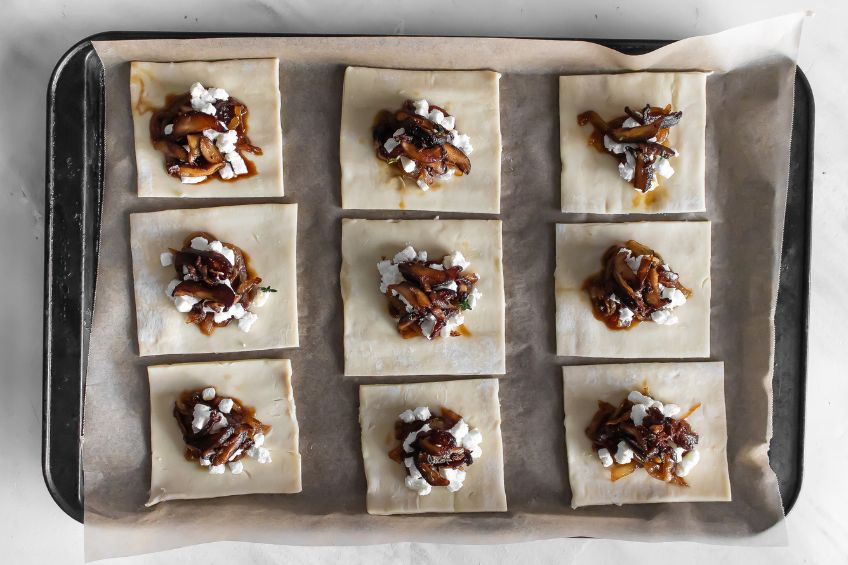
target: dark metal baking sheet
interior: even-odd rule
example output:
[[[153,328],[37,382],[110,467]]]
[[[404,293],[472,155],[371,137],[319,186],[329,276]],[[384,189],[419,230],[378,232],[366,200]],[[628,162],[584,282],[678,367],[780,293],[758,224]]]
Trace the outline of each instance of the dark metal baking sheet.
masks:
[[[105,89],[103,68],[90,42],[100,40],[244,36],[249,34],[191,34],[136,32],[107,32],[87,38],[70,49],[56,64],[47,93],[47,132],[44,312],[43,417],[42,468],[47,488],[59,506],[74,519],[83,522],[82,444],[84,391],[89,337],[95,289],[103,181],[103,150]],[[796,70],[794,119],[791,143],[791,164],[776,318],[776,344],[773,385],[774,395],[774,435],[770,447],[770,463],[776,474],[786,514],[792,509],[800,491],[802,476],[811,228],[814,109],[813,93],[801,69]],[[586,39],[630,54],[641,54],[665,45],[668,41]]]

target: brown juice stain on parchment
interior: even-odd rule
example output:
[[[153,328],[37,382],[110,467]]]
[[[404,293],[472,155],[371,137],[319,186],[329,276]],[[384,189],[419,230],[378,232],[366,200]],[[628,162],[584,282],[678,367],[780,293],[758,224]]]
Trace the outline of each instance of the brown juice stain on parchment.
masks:
[[[655,209],[664,198],[664,187],[660,186],[650,192],[642,193],[638,191],[634,191],[635,193],[632,200],[632,206],[635,208],[644,208],[648,210]]]
[[[472,335],[469,329],[463,324],[462,324],[458,326],[453,330],[463,336],[470,336]]]
[[[138,114],[153,113],[158,108],[145,97],[145,81],[139,76],[134,76],[132,79],[132,83],[138,87],[139,91],[137,100],[135,105],[135,109]]]

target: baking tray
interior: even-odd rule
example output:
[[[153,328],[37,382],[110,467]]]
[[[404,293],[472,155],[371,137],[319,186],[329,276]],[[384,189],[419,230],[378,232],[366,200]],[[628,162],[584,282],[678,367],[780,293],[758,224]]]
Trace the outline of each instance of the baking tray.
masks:
[[[47,95],[47,130],[44,311],[42,470],[47,487],[57,504],[76,521],[83,522],[83,479],[81,458],[85,377],[95,290],[103,183],[104,103],[105,99],[104,71],[91,41],[136,39],[256,36],[268,34],[201,34],[130,32],[105,32],[80,41],[59,60],[50,79]],[[813,95],[803,71],[796,70],[794,116],[791,143],[791,159],[777,307],[775,316],[776,336],[773,385],[773,409],[774,435],[770,445],[770,464],[776,473],[785,511],[788,515],[799,495],[802,480],[811,229],[814,109]],[[585,39],[630,54],[643,54],[669,43],[661,40],[617,40]]]

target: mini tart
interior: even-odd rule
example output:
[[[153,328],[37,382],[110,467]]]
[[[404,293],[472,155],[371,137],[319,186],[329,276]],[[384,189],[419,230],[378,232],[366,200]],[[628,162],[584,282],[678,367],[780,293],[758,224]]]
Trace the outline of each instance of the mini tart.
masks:
[[[501,143],[498,83],[501,74],[490,71],[417,71],[348,67],[345,74],[342,110],[340,146],[342,205],[345,209],[399,209],[490,213],[500,213],[500,181]],[[373,130],[376,117],[381,110],[396,111],[407,100],[422,100],[439,106],[456,118],[457,129],[470,137],[473,144],[473,173],[445,181],[437,181],[425,192],[413,180],[402,176],[396,167],[389,166],[374,153]]]
[[[503,470],[503,452],[500,428],[500,414],[497,379],[476,379],[472,380],[396,385],[360,385],[360,422],[362,430],[362,448],[367,484],[367,509],[369,514],[408,514],[432,512],[491,512],[507,510]],[[408,409],[420,406],[439,406],[450,404],[451,409],[460,414],[482,433],[482,456],[467,468],[467,474],[462,488],[452,493],[446,488],[434,488],[427,496],[420,496],[405,485],[406,469],[386,455],[397,446],[394,429],[399,414]]]
[[[130,223],[134,289],[139,350],[140,355],[180,354],[256,350],[298,346],[295,244],[297,215],[297,204],[264,204],[130,214]],[[161,254],[179,244],[191,232],[209,232],[220,240],[238,245],[247,256],[251,268],[263,278],[263,284],[271,285],[277,292],[271,293],[264,304],[251,306],[257,316],[248,333],[234,327],[220,328],[211,335],[204,335],[195,325],[186,323],[186,314],[176,310],[174,300],[167,295],[167,287],[175,276],[174,266],[162,267]]]
[[[130,69],[130,100],[133,122],[139,197],[147,197],[234,198],[283,196],[282,153],[282,132],[280,120],[279,61],[275,58],[204,62],[158,63],[132,61]],[[217,173],[200,184],[184,184],[169,174],[165,167],[163,154],[151,144],[150,120],[154,112],[166,106],[169,97],[186,93],[196,81],[207,87],[222,88],[235,98],[243,102],[249,110],[249,136],[251,144],[262,149],[262,155],[244,153],[256,171],[248,177],[224,181],[219,179]]]
[[[697,212],[705,210],[705,178],[706,72],[641,72],[616,74],[560,76],[560,148],[562,164],[561,187],[562,211],[574,213],[648,213]],[[638,193],[620,177],[618,168],[608,154],[598,151],[589,144],[591,127],[578,125],[577,116],[590,110],[607,119],[622,115],[625,106],[635,109],[642,109],[646,103],[662,108],[671,103],[673,111],[682,111],[684,118],[669,131],[668,143],[679,153],[670,160],[675,172],[669,179],[661,178],[659,188],[645,194]]]
[[[294,493],[302,491],[298,439],[299,434],[291,383],[291,363],[285,359],[260,359],[244,361],[179,364],[148,367],[151,409],[151,452],[152,468],[149,506],[167,500],[205,498],[254,493]],[[256,410],[254,416],[271,429],[262,445],[270,451],[272,461],[262,464],[251,458],[243,458],[244,472],[211,474],[195,460],[188,459],[185,453],[186,445],[173,413],[175,402],[185,391],[201,389],[212,386],[218,391],[239,399]]]
[[[340,279],[344,310],[345,376],[413,375],[428,374],[503,374],[505,370],[504,312],[501,234],[501,222],[493,220],[423,220],[393,221],[344,219],[342,223],[342,265]],[[468,269],[480,276],[475,286],[483,296],[474,308],[464,313],[464,331],[462,336],[431,339],[405,339],[399,334],[397,320],[390,314],[385,295],[380,292],[381,279],[375,264],[384,257],[390,258],[408,245],[426,251],[434,257],[441,257],[459,250],[469,263]]]
[[[632,358],[665,358],[710,357],[710,223],[705,221],[692,222],[653,222],[586,224],[557,224],[556,229],[556,259],[555,282],[557,356]],[[692,293],[684,305],[674,309],[678,324],[643,323],[625,331],[613,331],[602,321],[598,320],[591,298],[585,288],[586,281],[599,271],[600,259],[611,246],[632,239],[660,252],[665,262],[671,266]]]
[[[698,363],[656,363],[573,366],[563,368],[565,429],[572,507],[612,504],[712,501],[730,501],[731,497],[727,457],[727,433],[724,396],[724,363],[716,362]],[[611,480],[609,469],[604,468],[585,431],[598,409],[599,400],[616,405],[633,390],[642,390],[645,386],[653,398],[677,404],[686,412],[691,405],[701,404],[686,420],[699,435],[697,448],[701,461],[684,477],[688,487],[657,480],[641,469],[615,481]]]

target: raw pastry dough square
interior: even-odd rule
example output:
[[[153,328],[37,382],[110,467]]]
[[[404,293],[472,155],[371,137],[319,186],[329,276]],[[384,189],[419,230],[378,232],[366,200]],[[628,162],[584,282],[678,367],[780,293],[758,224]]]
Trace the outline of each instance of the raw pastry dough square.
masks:
[[[705,210],[705,166],[706,72],[641,72],[619,74],[560,76],[560,147],[562,163],[561,204],[563,212],[588,213],[651,213],[696,212]],[[647,103],[662,107],[671,102],[674,111],[684,111],[680,123],[669,131],[669,145],[680,153],[669,161],[675,171],[670,179],[659,178],[659,187],[644,196],[619,176],[616,163],[609,155],[599,152],[587,143],[592,130],[590,125],[577,125],[577,115],[591,109],[607,120],[623,115],[625,106],[640,110]]]
[[[556,259],[555,282],[557,354],[561,356],[626,358],[665,358],[710,357],[710,296],[711,290],[710,267],[710,221],[691,222],[658,222],[558,224],[556,228]],[[633,239],[655,250],[680,277],[681,282],[694,293],[687,302],[674,310],[680,322],[675,325],[661,325],[651,322],[644,322],[628,330],[611,330],[594,316],[588,294],[581,288],[587,277],[601,270],[601,257],[609,246]]]
[[[238,206],[175,210],[130,214],[131,243],[139,352],[141,356],[169,354],[214,353],[271,349],[298,346],[296,267],[295,261],[297,204],[258,204]],[[238,245],[249,257],[251,265],[262,280],[262,285],[277,289],[262,307],[251,307],[258,317],[249,332],[243,332],[234,324],[218,329],[210,336],[204,335],[195,325],[186,323],[184,313],[178,312],[166,293],[167,284],[176,276],[174,266],[162,267],[159,255],[171,248],[179,248],[184,238],[193,231],[207,231],[224,241]]]
[[[149,506],[165,500],[205,498],[254,493],[296,493],[301,491],[301,460],[298,447],[299,433],[291,382],[291,362],[287,359],[260,359],[253,360],[148,366],[151,409],[151,434],[152,468]],[[256,409],[256,417],[264,423],[273,426],[263,445],[270,451],[272,462],[261,464],[249,457],[243,458],[244,472],[236,476],[228,471],[220,475],[212,475],[196,461],[190,461],[184,457],[185,444],[173,413],[175,400],[183,391],[209,387],[215,387],[218,394],[231,396]]]
[[[273,59],[248,59],[206,62],[157,63],[136,61],[131,63],[130,88],[139,197],[245,198],[252,197],[283,197],[281,106],[279,87],[279,60]],[[194,82],[200,82],[206,87],[224,88],[229,94],[245,103],[248,108],[248,135],[252,143],[262,149],[263,154],[246,156],[256,165],[257,175],[225,183],[216,177],[200,184],[182,184],[179,179],[168,174],[164,167],[164,155],[152,147],[149,131],[149,123],[153,111],[163,106],[167,95],[186,93]]]
[[[362,447],[367,486],[367,513],[380,515],[436,512],[491,512],[507,510],[503,466],[503,451],[500,427],[501,422],[497,378],[413,384],[391,385],[360,385],[360,421],[362,432]],[[388,457],[388,453],[397,445],[394,435],[394,425],[401,411],[419,406],[427,406],[435,410],[444,406],[462,415],[471,428],[476,427],[482,432],[482,457],[467,468],[467,476],[462,488],[454,494],[444,488],[434,487],[429,495],[421,496],[405,486],[406,469]]]
[[[341,124],[340,155],[342,174],[342,206],[346,209],[399,209],[490,213],[500,213],[501,140],[499,110],[499,73],[491,71],[418,71],[348,67],[345,74]],[[372,129],[375,117],[380,110],[398,110],[404,99],[422,99],[442,107],[455,116],[457,130],[470,136],[472,146],[470,174],[435,184],[429,191],[423,191],[412,181],[399,177],[396,170],[377,158],[372,141]]]
[[[344,219],[342,223],[342,251],[341,286],[344,309],[345,376],[504,374],[505,370],[504,296],[502,264],[501,222],[496,220],[418,220],[396,221]],[[398,332],[395,319],[390,316],[385,296],[379,292],[380,277],[376,265],[383,257],[391,258],[409,244],[417,250],[426,250],[431,258],[439,258],[458,249],[470,263],[469,270],[478,274],[481,278],[475,287],[483,294],[474,310],[464,312],[465,326],[471,335],[428,340],[421,338],[403,339]]]
[[[730,501],[731,497],[726,448],[727,436],[724,394],[724,367],[722,362],[692,362],[688,363],[655,363],[576,366],[563,367],[565,426],[569,474],[572,493],[571,508],[592,505],[700,501]],[[699,401],[702,405],[687,418],[693,430],[699,434],[700,461],[686,477],[689,487],[679,487],[651,478],[642,468],[614,483],[594,452],[585,431],[601,400],[617,405],[633,390],[639,390],[645,383],[648,387],[650,396],[662,402],[678,404],[684,411]]]

